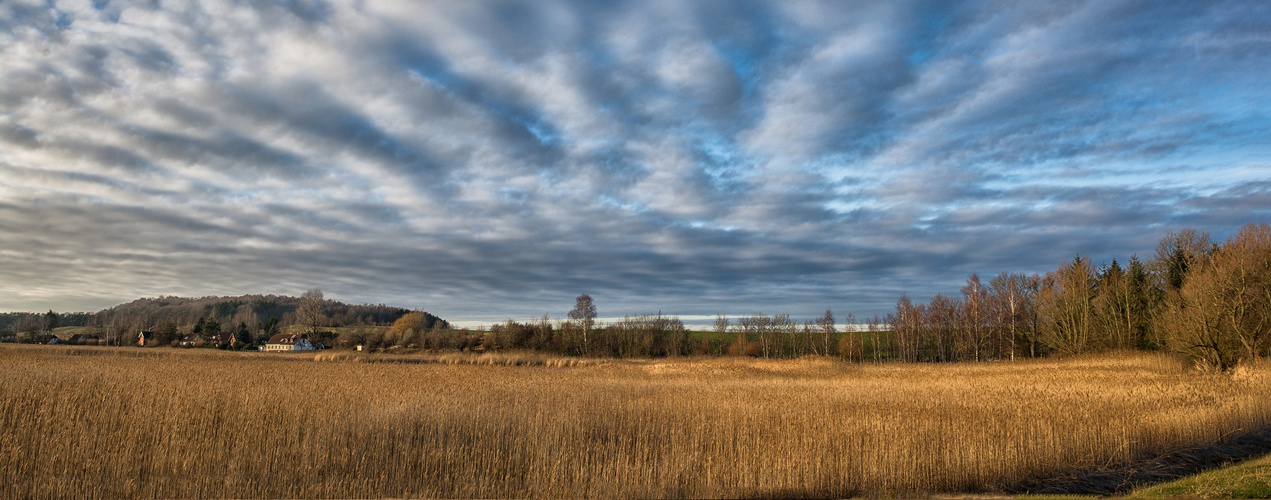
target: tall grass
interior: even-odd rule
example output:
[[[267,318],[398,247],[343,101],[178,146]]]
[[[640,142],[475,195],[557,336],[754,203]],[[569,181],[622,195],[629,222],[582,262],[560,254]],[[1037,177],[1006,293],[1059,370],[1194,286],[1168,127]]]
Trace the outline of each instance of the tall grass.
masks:
[[[334,357],[205,351],[0,346],[0,497],[709,497],[901,495],[923,492],[996,491],[1026,480],[1082,468],[1113,465],[1178,447],[1214,442],[1229,434],[1271,425],[1271,388],[1264,371],[1246,371],[1240,376],[1191,373],[1175,359],[1137,354],[1012,363],[935,365],[853,365],[817,358],[777,361],[729,358],[644,361],[536,362],[454,357],[423,362],[384,362],[364,357]]]

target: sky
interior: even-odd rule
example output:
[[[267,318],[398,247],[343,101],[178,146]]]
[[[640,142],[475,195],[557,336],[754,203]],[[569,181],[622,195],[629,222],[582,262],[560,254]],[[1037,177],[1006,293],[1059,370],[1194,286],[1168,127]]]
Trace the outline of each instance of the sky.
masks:
[[[1268,222],[1271,206],[1271,2],[1037,1],[552,1],[120,1],[0,0],[0,311],[95,311],[141,297],[300,293],[318,287],[331,299],[423,309],[460,325],[565,316],[580,293],[592,295],[602,318],[657,312],[689,318],[765,313],[810,318],[832,308],[838,316],[887,314],[902,293],[918,300],[957,291],[971,274],[1044,273],[1081,254],[1100,262],[1150,256],[1166,232],[1196,227],[1221,241],[1248,222]]]

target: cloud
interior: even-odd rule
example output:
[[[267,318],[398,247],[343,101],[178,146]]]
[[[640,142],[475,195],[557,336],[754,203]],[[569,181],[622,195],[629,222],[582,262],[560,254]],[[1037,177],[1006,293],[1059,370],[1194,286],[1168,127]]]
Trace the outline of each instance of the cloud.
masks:
[[[1261,68],[1271,63],[1264,4],[1232,1],[1168,6],[1135,1],[1041,4],[1025,2],[547,2],[431,3],[294,1],[259,5],[216,0],[191,4],[17,0],[0,4],[0,310],[95,309],[141,296],[300,292],[317,286],[338,299],[421,307],[453,321],[560,316],[578,293],[590,293],[608,316],[653,311],[690,315],[784,312],[810,317],[828,308],[865,315],[887,312],[902,292],[916,298],[955,291],[970,273],[1045,272],[1077,253],[1103,260],[1147,253],[1164,232],[1192,225],[1220,237],[1268,216],[1265,140],[1271,127]]]

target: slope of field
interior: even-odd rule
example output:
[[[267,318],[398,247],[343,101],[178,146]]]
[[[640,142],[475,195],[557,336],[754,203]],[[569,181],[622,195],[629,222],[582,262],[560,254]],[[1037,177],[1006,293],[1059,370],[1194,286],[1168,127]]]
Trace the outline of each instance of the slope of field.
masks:
[[[781,361],[728,358],[638,361],[518,362],[515,355],[382,359],[373,357],[295,355],[188,350],[0,345],[0,478],[0,497],[836,497],[1008,491],[1030,480],[1084,468],[1109,466],[1271,425],[1271,385],[1264,370],[1237,376],[1191,373],[1175,359],[1139,354],[994,364],[856,365],[816,358]]]
[[[1262,457],[1227,467],[1194,475],[1186,478],[1137,491],[1128,498],[1135,499],[1176,498],[1271,498],[1271,454]]]

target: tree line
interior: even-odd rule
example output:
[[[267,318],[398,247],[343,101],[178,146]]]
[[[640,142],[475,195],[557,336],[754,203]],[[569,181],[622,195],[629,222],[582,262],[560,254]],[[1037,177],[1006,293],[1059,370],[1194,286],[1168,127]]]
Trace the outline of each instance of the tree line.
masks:
[[[621,358],[679,356],[710,353],[679,319],[658,314],[629,315],[610,324],[602,325],[576,320],[552,320],[546,315],[535,321],[519,322],[511,319],[483,330],[425,328],[412,318],[413,313],[405,316],[386,331],[369,331],[359,338],[355,333],[350,339],[364,339],[363,347],[369,350],[462,350],[479,351],[530,350],[574,356],[615,357]]]
[[[104,345],[134,345],[142,331],[151,333],[149,345],[176,345],[183,339],[193,335],[199,345],[217,345],[221,333],[232,334],[236,347],[258,345],[284,330],[298,328],[311,336],[312,340],[332,342],[336,336],[330,329],[348,327],[386,327],[413,311],[384,305],[353,305],[326,299],[320,290],[312,289],[297,297],[270,295],[219,296],[192,298],[170,296],[140,299],[94,313],[8,313],[0,315],[0,337],[19,342],[45,343],[52,338],[54,327],[77,326],[90,341]],[[441,318],[419,311],[431,325],[448,325]]]
[[[338,346],[362,345],[370,349],[490,350],[527,349],[582,356],[636,357],[694,355],[731,355],[776,358],[810,355],[836,356],[855,361],[949,362],[1006,360],[1122,349],[1167,350],[1185,354],[1224,371],[1242,361],[1271,355],[1271,225],[1247,224],[1224,242],[1212,241],[1209,234],[1190,229],[1166,234],[1159,242],[1152,257],[1145,261],[1132,254],[1124,266],[1117,260],[1097,265],[1087,256],[1078,255],[1046,274],[1003,272],[986,281],[973,273],[957,294],[939,294],[919,303],[902,294],[891,313],[860,320],[848,313],[841,331],[831,310],[820,317],[799,321],[786,314],[755,314],[734,318],[718,315],[712,332],[690,332],[678,318],[655,314],[629,315],[608,325],[597,322],[597,307],[590,295],[580,295],[565,320],[508,321],[483,331],[454,330],[443,320],[425,312],[379,305],[352,306],[324,299],[320,290],[310,290],[300,297],[262,296],[142,299],[93,314],[0,314],[0,320],[18,340],[37,340],[60,325],[78,324],[113,346],[136,342],[136,331],[152,330],[159,345],[169,345],[189,333],[208,337],[228,330],[245,344],[258,344],[284,327],[298,325],[317,340],[335,340],[326,327],[360,326],[339,339]]]
[[[957,296],[936,295],[925,303],[915,303],[902,295],[894,312],[885,319],[893,331],[881,346],[883,356],[906,361],[996,360],[1124,349],[1167,350],[1185,354],[1217,369],[1228,370],[1241,361],[1271,355],[1271,225],[1247,224],[1224,242],[1213,242],[1207,233],[1190,230],[1169,233],[1159,241],[1153,258],[1145,263],[1133,255],[1125,268],[1116,261],[1095,267],[1089,257],[1078,256],[1045,275],[1000,274],[985,284],[973,273]]]
[[[891,313],[858,320],[849,313],[841,331],[831,310],[821,317],[798,322],[787,314],[756,314],[734,318],[718,315],[712,332],[689,332],[678,318],[654,314],[628,316],[611,324],[597,324],[595,303],[589,295],[579,296],[567,319],[553,322],[546,317],[525,323],[509,320],[484,332],[395,334],[384,344],[431,349],[531,349],[571,355],[628,357],[691,355],[733,355],[775,358],[814,355],[838,356],[848,360],[925,362],[994,361],[1127,349],[1171,351],[1185,354],[1217,369],[1228,370],[1241,361],[1271,355],[1271,225],[1250,223],[1223,242],[1213,242],[1208,234],[1190,229],[1164,235],[1148,261],[1132,254],[1124,265],[1116,259],[1096,266],[1090,257],[1078,255],[1046,274],[1003,272],[986,281],[973,273],[957,294],[938,294],[921,303],[902,294]]]

